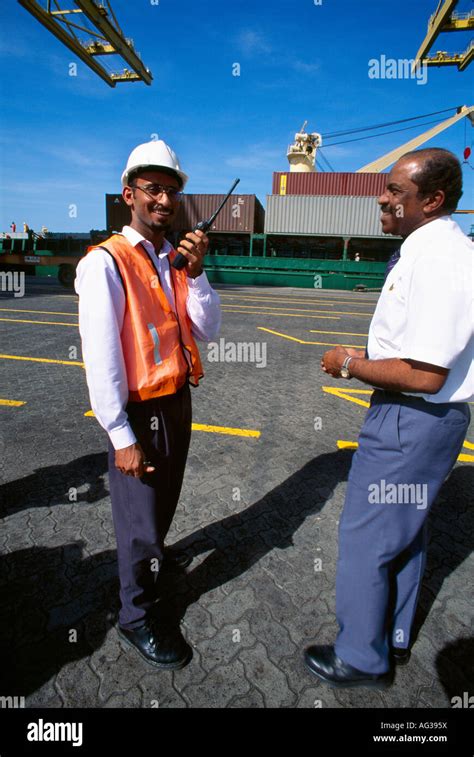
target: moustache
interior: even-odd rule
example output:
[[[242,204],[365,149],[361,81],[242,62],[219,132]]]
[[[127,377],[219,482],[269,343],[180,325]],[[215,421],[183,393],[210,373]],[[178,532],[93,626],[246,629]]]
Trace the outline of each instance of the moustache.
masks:
[[[157,212],[164,215],[173,215],[173,211],[168,208],[166,208],[162,206],[155,206],[150,210],[153,212]]]

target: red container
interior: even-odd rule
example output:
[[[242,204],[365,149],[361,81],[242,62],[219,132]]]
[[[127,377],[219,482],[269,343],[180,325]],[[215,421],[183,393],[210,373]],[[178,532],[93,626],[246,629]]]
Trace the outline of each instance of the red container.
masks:
[[[388,174],[384,173],[324,173],[316,172],[310,173],[288,172],[274,172],[272,194],[277,195],[311,195],[334,196],[372,196],[377,197],[381,195],[385,188]]]
[[[264,225],[264,209],[255,195],[241,195],[235,194],[230,197],[211,228],[210,232],[262,233]],[[226,196],[222,194],[184,194],[173,228],[179,231],[189,231],[199,222],[208,219],[217,209]]]
[[[120,232],[125,225],[129,225],[131,219],[131,215],[129,207],[126,204],[121,194],[106,194],[106,228],[109,233],[116,232]]]
[[[209,232],[258,233],[263,233],[264,225],[264,210],[256,195],[236,195],[230,197]],[[200,221],[207,220],[217,209],[226,195],[194,194],[184,194],[173,227],[174,231],[183,232],[190,231]],[[120,231],[123,226],[130,223],[130,211],[121,195],[106,194],[106,215],[108,231]]]

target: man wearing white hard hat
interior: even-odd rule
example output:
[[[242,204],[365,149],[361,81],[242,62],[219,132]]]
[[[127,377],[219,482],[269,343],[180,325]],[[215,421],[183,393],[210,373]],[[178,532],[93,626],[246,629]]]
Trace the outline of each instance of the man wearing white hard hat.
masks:
[[[183,189],[188,179],[175,153],[161,139],[134,148],[122,175],[123,197],[131,212],[131,223],[99,246],[91,248],[78,265],[75,287],[79,297],[79,325],[92,410],[109,437],[109,481],[117,548],[121,605],[118,628],[120,636],[155,667],[177,669],[189,663],[192,651],[177,627],[157,618],[156,608],[158,571],[167,564],[184,568],[192,557],[165,547],[165,539],[176,509],[183,480],[191,433],[191,413],[190,384],[197,386],[204,373],[195,340],[212,341],[219,332],[221,316],[219,296],[210,286],[202,267],[209,240],[202,231],[190,232],[175,251],[165,237],[177,213]],[[171,264],[180,251],[187,259],[186,267],[177,271]]]

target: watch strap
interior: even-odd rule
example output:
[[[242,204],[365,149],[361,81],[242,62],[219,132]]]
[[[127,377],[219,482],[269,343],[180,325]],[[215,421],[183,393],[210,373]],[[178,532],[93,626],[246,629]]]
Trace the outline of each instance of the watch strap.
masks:
[[[349,369],[349,365],[352,359],[353,359],[352,356],[347,356],[344,360],[342,365],[341,367],[341,371],[345,369],[349,374],[350,375]]]

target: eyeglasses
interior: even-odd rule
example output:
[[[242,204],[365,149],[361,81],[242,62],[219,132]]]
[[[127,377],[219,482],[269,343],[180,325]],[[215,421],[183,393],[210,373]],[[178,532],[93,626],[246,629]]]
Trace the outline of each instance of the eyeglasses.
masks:
[[[172,200],[179,201],[183,198],[183,192],[174,187],[161,185],[162,184],[151,184],[143,186],[134,183],[129,186],[134,189],[139,189],[149,196],[153,199],[156,199],[165,194]]]

